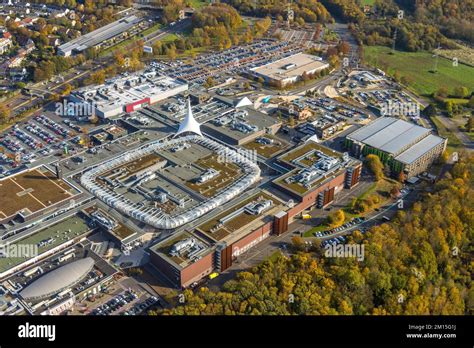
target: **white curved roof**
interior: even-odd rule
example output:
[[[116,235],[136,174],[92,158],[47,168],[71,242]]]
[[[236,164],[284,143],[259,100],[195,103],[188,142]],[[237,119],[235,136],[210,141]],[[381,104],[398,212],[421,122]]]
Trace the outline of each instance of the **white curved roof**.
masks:
[[[189,98],[188,100],[187,112],[183,121],[180,125],[178,130],[175,136],[187,132],[189,132],[202,136],[201,130],[200,129],[200,125],[195,119],[192,113],[191,104]]]
[[[89,273],[93,269],[94,261],[91,257],[87,257],[60,267],[44,275],[21,291],[20,294],[24,299],[35,299],[47,297],[59,292],[77,283]]]

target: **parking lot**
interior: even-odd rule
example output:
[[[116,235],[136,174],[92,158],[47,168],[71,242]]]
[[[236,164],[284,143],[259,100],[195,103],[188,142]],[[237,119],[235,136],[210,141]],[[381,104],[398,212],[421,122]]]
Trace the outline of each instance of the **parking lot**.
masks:
[[[75,122],[69,119],[62,119],[57,115],[52,115],[49,113],[35,116],[27,121],[16,124],[9,130],[0,135],[0,177],[8,175],[28,164],[31,164],[46,157],[50,157],[64,153],[71,153],[82,147],[80,135],[83,134],[84,129]]]
[[[237,46],[221,52],[203,55],[195,59],[192,64],[178,60],[175,62],[154,62],[150,64],[160,71],[169,76],[182,79],[199,84],[203,84],[207,78],[211,76],[216,79],[224,75],[234,76],[244,72],[248,69],[280,59],[289,55],[303,51],[302,45],[295,43],[282,42],[275,40],[264,40],[262,39],[246,45]]]

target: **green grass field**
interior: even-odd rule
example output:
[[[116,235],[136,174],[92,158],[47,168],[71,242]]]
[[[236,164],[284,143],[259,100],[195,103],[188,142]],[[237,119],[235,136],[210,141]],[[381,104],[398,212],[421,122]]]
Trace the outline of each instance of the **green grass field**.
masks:
[[[442,87],[447,87],[451,93],[455,87],[462,86],[467,87],[470,91],[474,91],[474,68],[460,63],[456,68],[450,59],[439,57],[438,62],[438,71],[434,73],[430,71],[434,68],[435,59],[430,52],[406,52],[396,51],[393,55],[390,48],[382,46],[364,46],[364,57],[367,64],[383,69],[384,65],[388,66],[388,74],[392,75],[395,71],[399,71],[402,76],[406,76],[409,80],[409,84],[408,88],[417,94],[427,96]]]
[[[207,5],[211,2],[210,1],[204,0],[189,0],[188,3],[189,1],[190,6],[196,9],[198,9]]]

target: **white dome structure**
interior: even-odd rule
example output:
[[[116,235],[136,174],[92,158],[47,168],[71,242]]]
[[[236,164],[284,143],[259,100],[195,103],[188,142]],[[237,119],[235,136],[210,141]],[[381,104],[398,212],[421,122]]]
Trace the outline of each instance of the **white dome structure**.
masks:
[[[188,100],[187,112],[183,121],[180,125],[178,130],[175,136],[177,136],[184,133],[189,132],[202,136],[201,130],[200,129],[200,125],[195,119],[192,113],[191,104],[189,98]]]
[[[40,277],[21,291],[20,294],[25,300],[34,300],[43,299],[53,295],[76,284],[86,276],[93,268],[95,261],[90,257],[86,257],[86,258],[75,261],[60,267]]]

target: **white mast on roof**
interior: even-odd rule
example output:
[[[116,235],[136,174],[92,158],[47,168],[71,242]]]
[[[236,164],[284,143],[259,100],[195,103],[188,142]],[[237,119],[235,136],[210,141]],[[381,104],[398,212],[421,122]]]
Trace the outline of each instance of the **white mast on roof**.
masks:
[[[175,137],[182,133],[189,132],[202,136],[201,130],[200,129],[200,125],[195,119],[192,113],[191,104],[190,105],[190,100],[188,98],[187,112],[185,117],[183,121],[180,125]]]

